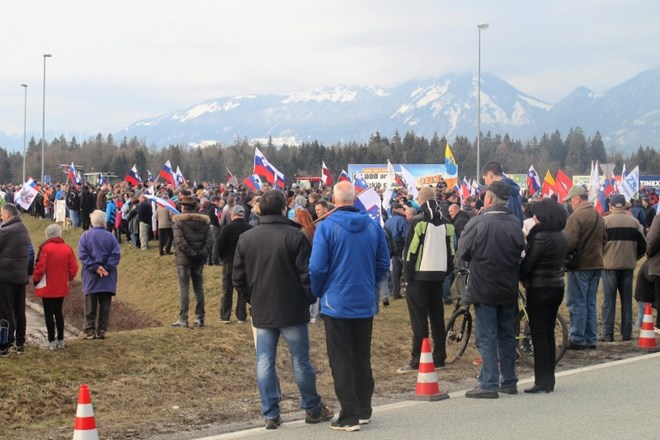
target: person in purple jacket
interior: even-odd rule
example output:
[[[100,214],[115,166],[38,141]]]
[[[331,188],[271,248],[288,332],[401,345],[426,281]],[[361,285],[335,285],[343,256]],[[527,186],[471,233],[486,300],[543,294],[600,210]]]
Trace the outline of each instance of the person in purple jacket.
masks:
[[[120,260],[120,247],[115,237],[105,229],[106,213],[100,210],[96,210],[90,215],[92,228],[83,233],[79,242],[79,258],[81,262],[82,270],[83,291],[85,298],[85,326],[81,336],[85,339],[104,339],[107,330],[110,314],[112,297],[116,294],[117,278],[117,270]],[[98,323],[97,320],[97,308],[98,310]]]

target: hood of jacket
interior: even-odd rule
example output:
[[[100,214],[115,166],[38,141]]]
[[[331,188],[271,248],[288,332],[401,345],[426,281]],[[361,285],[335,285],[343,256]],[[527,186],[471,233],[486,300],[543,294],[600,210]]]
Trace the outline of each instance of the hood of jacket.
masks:
[[[436,200],[433,199],[426,202],[420,206],[420,213],[425,221],[436,226],[444,224],[451,223],[450,217],[443,215],[438,204]]]
[[[323,221],[329,221],[337,225],[350,232],[359,232],[365,229],[370,223],[374,221],[366,212],[360,211],[357,207],[351,206],[344,206],[337,209]]]
[[[176,222],[185,222],[189,221],[202,222],[208,224],[210,223],[210,219],[207,215],[196,213],[183,213],[172,216],[172,220]]]
[[[506,183],[509,187],[511,191],[511,196],[519,196],[520,194],[520,186],[511,179],[507,177],[506,177],[502,179],[502,182]]]

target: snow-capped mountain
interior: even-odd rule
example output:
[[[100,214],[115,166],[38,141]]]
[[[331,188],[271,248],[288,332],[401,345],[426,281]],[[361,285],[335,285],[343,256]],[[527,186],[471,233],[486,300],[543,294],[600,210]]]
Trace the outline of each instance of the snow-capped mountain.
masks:
[[[317,140],[327,145],[339,142],[364,141],[376,131],[390,137],[397,129],[401,134],[410,131],[429,137],[436,133],[451,139],[459,134],[473,139],[476,135],[477,101],[477,75],[447,74],[440,78],[409,82],[395,86],[341,86],[299,91],[284,95],[259,95],[227,97],[205,101],[185,110],[137,122],[115,135],[120,138],[136,136],[156,145],[183,144],[197,145],[216,141],[226,145],[232,144],[237,138],[264,141],[270,136],[276,142],[297,143],[310,140]],[[483,133],[505,134],[525,140],[558,130],[565,136],[571,127],[581,126],[588,136],[599,130],[607,146],[614,145],[623,151],[630,151],[641,145],[657,146],[660,117],[660,69],[650,69],[601,94],[580,87],[556,104],[546,103],[518,90],[499,77],[487,74],[482,75],[481,96],[481,128]]]

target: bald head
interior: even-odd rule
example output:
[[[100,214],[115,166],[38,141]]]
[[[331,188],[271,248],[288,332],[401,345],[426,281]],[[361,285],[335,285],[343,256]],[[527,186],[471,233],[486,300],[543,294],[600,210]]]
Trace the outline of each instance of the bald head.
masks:
[[[333,191],[334,201],[335,206],[339,207],[344,206],[353,206],[355,199],[355,190],[354,186],[351,182],[343,181],[336,184]]]

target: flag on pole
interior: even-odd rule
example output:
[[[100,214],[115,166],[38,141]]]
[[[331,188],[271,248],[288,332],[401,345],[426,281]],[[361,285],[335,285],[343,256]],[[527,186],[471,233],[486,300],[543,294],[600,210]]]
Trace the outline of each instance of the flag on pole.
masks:
[[[76,172],[74,162],[72,162],[70,166],[68,168],[68,173],[67,171],[68,177],[69,179],[72,184],[75,184],[77,179],[76,178]]]
[[[466,199],[471,196],[470,186],[468,182],[465,177],[464,178],[461,184],[461,192],[460,190],[462,204],[464,204]]]
[[[227,167],[227,185],[232,185],[235,187],[239,186],[238,185],[238,182],[236,177],[233,174]]]
[[[174,176],[175,180],[177,186],[180,186],[185,183],[185,179],[178,165]]]
[[[261,189],[261,182],[260,177],[259,175],[255,173],[245,178],[243,182],[249,189],[253,191],[257,191]]]
[[[397,185],[402,186],[397,183],[395,170],[389,159],[387,161],[387,180],[386,185],[388,188]]]
[[[154,179],[152,174],[148,169],[147,172],[147,177],[148,175],[147,180],[150,182],[154,182]]]
[[[323,160],[322,163],[322,173],[321,177],[323,184],[327,187],[331,186],[333,182],[332,175]]]
[[[128,183],[133,186],[137,186],[140,182],[141,184],[141,179],[138,174],[135,163],[132,168],[129,171],[124,180],[128,182]]]
[[[636,166],[633,170],[624,177],[619,185],[619,193],[623,195],[628,200],[634,199],[638,198],[639,192],[639,166]]]
[[[555,191],[560,201],[562,201],[568,194],[573,185],[572,179],[561,169],[558,169],[555,181],[556,182],[555,187]]]
[[[172,200],[168,200],[155,196],[145,193],[144,195],[146,199],[156,203],[157,205],[165,208],[169,210],[175,214],[180,214],[180,211],[177,210]]]
[[[624,161],[622,168],[622,171],[621,176],[623,180],[627,175],[626,169],[626,165]]]
[[[532,196],[536,193],[541,190],[541,183],[538,174],[531,164],[527,174],[527,187],[529,196]]]
[[[167,160],[160,172],[158,177],[162,177],[165,181],[174,186],[176,185],[174,175],[171,164],[169,160]]]
[[[418,190],[416,186],[416,180],[414,176],[402,165],[400,167],[404,182],[406,187],[409,194],[412,194],[416,200],[418,194]]]
[[[357,195],[355,202],[355,206],[358,207],[361,211],[366,212],[373,220],[378,222],[382,227],[384,224],[381,215],[381,199],[377,192],[373,188],[369,188]]]
[[[349,181],[350,183],[350,178],[347,173],[343,168],[338,178],[338,182],[345,181]]]
[[[542,186],[541,193],[543,197],[548,197],[556,192],[555,185],[556,187],[556,182],[551,173],[548,169],[543,181]]]
[[[268,183],[272,184],[277,187],[284,187],[286,181],[283,173],[280,172],[270,163],[259,149],[255,147],[255,151],[253,173],[264,177]]]
[[[26,182],[22,186],[20,190],[15,192],[14,197],[14,204],[20,206],[27,211],[37,196],[38,192],[33,186]]]
[[[360,192],[365,190],[369,188],[369,185],[365,179],[363,178],[361,173],[355,173],[354,176],[354,180],[353,182],[356,192]]]
[[[455,166],[456,162],[453,153],[449,144],[447,143],[445,150],[445,165],[448,166]]]
[[[592,161],[592,165],[591,169],[589,185],[589,201],[595,204],[598,197],[598,193],[600,189],[600,181],[598,161]]]
[[[98,185],[101,186],[105,185],[107,182],[107,180],[105,176],[102,172],[99,172],[99,176]]]

